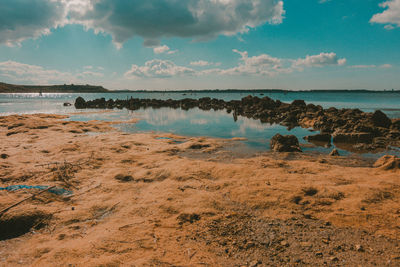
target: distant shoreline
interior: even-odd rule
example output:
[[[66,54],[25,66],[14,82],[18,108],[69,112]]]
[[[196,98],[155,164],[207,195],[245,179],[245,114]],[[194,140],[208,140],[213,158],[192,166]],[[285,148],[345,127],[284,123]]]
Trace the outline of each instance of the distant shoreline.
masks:
[[[294,93],[298,92],[307,93],[400,93],[400,90],[379,90],[357,89],[321,89],[299,90],[275,89],[211,89],[189,90],[111,90],[107,89],[102,86],[88,85],[73,85],[75,84],[67,85],[17,85],[2,83],[0,81],[0,93],[73,93]]]

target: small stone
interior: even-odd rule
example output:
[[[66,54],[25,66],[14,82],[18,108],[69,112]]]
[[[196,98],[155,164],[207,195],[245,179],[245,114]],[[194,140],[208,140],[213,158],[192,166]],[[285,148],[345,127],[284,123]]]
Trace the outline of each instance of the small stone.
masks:
[[[326,244],[329,244],[329,241],[331,240],[327,239],[322,239],[322,242]]]
[[[364,252],[365,251],[363,247],[363,246],[358,244],[358,245],[355,246],[356,251],[360,252]]]
[[[329,261],[336,262],[340,260],[336,257],[330,257],[329,259],[331,260]]]
[[[285,241],[281,241],[280,245],[285,247],[289,247],[289,243],[288,242],[284,240]]]
[[[317,252],[316,251],[315,256],[320,257],[324,256],[323,255],[323,253],[319,251],[320,252]]]
[[[300,242],[300,246],[306,248],[311,248],[312,247],[312,243],[310,242]]]
[[[251,261],[248,266],[251,267],[255,267],[259,265],[260,263],[261,265],[261,262],[257,260],[253,260],[255,261]]]

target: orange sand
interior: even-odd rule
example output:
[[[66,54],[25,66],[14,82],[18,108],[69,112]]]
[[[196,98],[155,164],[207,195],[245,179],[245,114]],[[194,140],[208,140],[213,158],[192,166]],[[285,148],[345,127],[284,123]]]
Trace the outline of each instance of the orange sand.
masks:
[[[0,265],[65,266],[116,266],[124,264],[131,266],[230,266],[229,259],[221,257],[208,248],[207,244],[190,240],[194,225],[206,225],[217,218],[237,213],[238,206],[260,218],[274,218],[283,219],[300,216],[329,222],[338,227],[351,227],[395,239],[400,239],[400,170],[388,171],[376,168],[361,160],[338,157],[266,153],[250,157],[238,157],[223,149],[227,145],[240,145],[234,140],[223,140],[207,138],[188,138],[170,135],[144,134],[127,134],[115,130],[110,123],[96,121],[84,122],[71,122],[62,120],[65,116],[52,115],[0,116],[0,152],[9,156],[0,160],[0,187],[15,184],[42,185],[55,185],[72,190],[74,194],[70,197],[56,196],[48,193],[15,207],[4,215],[10,216],[37,211],[52,215],[46,227],[13,239],[0,241]],[[68,185],[58,179],[56,174],[40,164],[65,161],[85,163],[68,172]],[[30,192],[21,190],[17,192],[0,192],[0,209],[28,196]],[[199,214],[199,220],[191,223],[184,221],[186,214]],[[119,174],[132,177],[132,181],[121,181],[114,178]],[[180,144],[168,139],[155,139],[161,136],[188,141]],[[317,191],[313,196],[306,193],[309,188]]]

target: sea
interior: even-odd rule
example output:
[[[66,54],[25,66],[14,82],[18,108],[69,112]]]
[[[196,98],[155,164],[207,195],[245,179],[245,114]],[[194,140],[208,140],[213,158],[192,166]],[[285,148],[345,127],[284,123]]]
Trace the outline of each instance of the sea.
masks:
[[[254,92],[246,91],[213,91],[197,92],[193,91],[185,92],[126,92],[94,93],[44,93],[40,95],[36,93],[10,93],[0,94],[0,116],[19,114],[34,114],[38,113],[61,114],[69,115],[68,120],[89,121],[87,120],[127,121],[133,118],[141,119],[136,123],[124,123],[115,125],[121,130],[129,133],[150,132],[171,133],[187,137],[198,136],[229,139],[236,137],[247,139],[239,142],[240,149],[256,152],[268,151],[270,139],[277,133],[284,134],[293,134],[297,136],[305,153],[317,153],[328,154],[334,147],[320,147],[309,143],[303,139],[306,135],[316,134],[310,129],[299,128],[289,129],[281,125],[265,123],[240,116],[235,122],[232,115],[224,111],[204,111],[196,108],[186,111],[180,109],[162,108],[157,109],[149,108],[135,111],[123,110],[113,110],[109,112],[93,112],[99,110],[76,110],[72,104],[79,95],[86,100],[91,100],[99,98],[114,99],[140,98],[161,99],[175,99],[211,97],[227,101],[232,100],[239,100],[248,95],[263,97],[267,96],[273,99],[289,103],[297,99],[301,99],[307,103],[312,103],[327,108],[331,107],[342,108],[357,108],[366,112],[383,111],[389,118],[400,118],[400,91],[287,91],[259,90]],[[376,158],[384,154],[391,154],[400,156],[400,149],[392,148],[387,151],[382,151],[375,153],[365,153],[361,156]],[[342,148],[337,148],[342,155],[352,155],[358,154]],[[63,103],[71,103],[73,106],[64,106]]]

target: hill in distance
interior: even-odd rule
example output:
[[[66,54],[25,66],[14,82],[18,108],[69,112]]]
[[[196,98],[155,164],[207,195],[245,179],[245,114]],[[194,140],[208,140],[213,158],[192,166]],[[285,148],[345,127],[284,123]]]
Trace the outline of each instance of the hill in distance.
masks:
[[[107,92],[111,92],[108,90],[101,86],[85,85],[73,85],[75,84],[67,85],[51,85],[47,86],[31,85],[17,85],[2,83],[0,81],[0,93],[41,93],[39,92],[46,93],[92,93]]]

